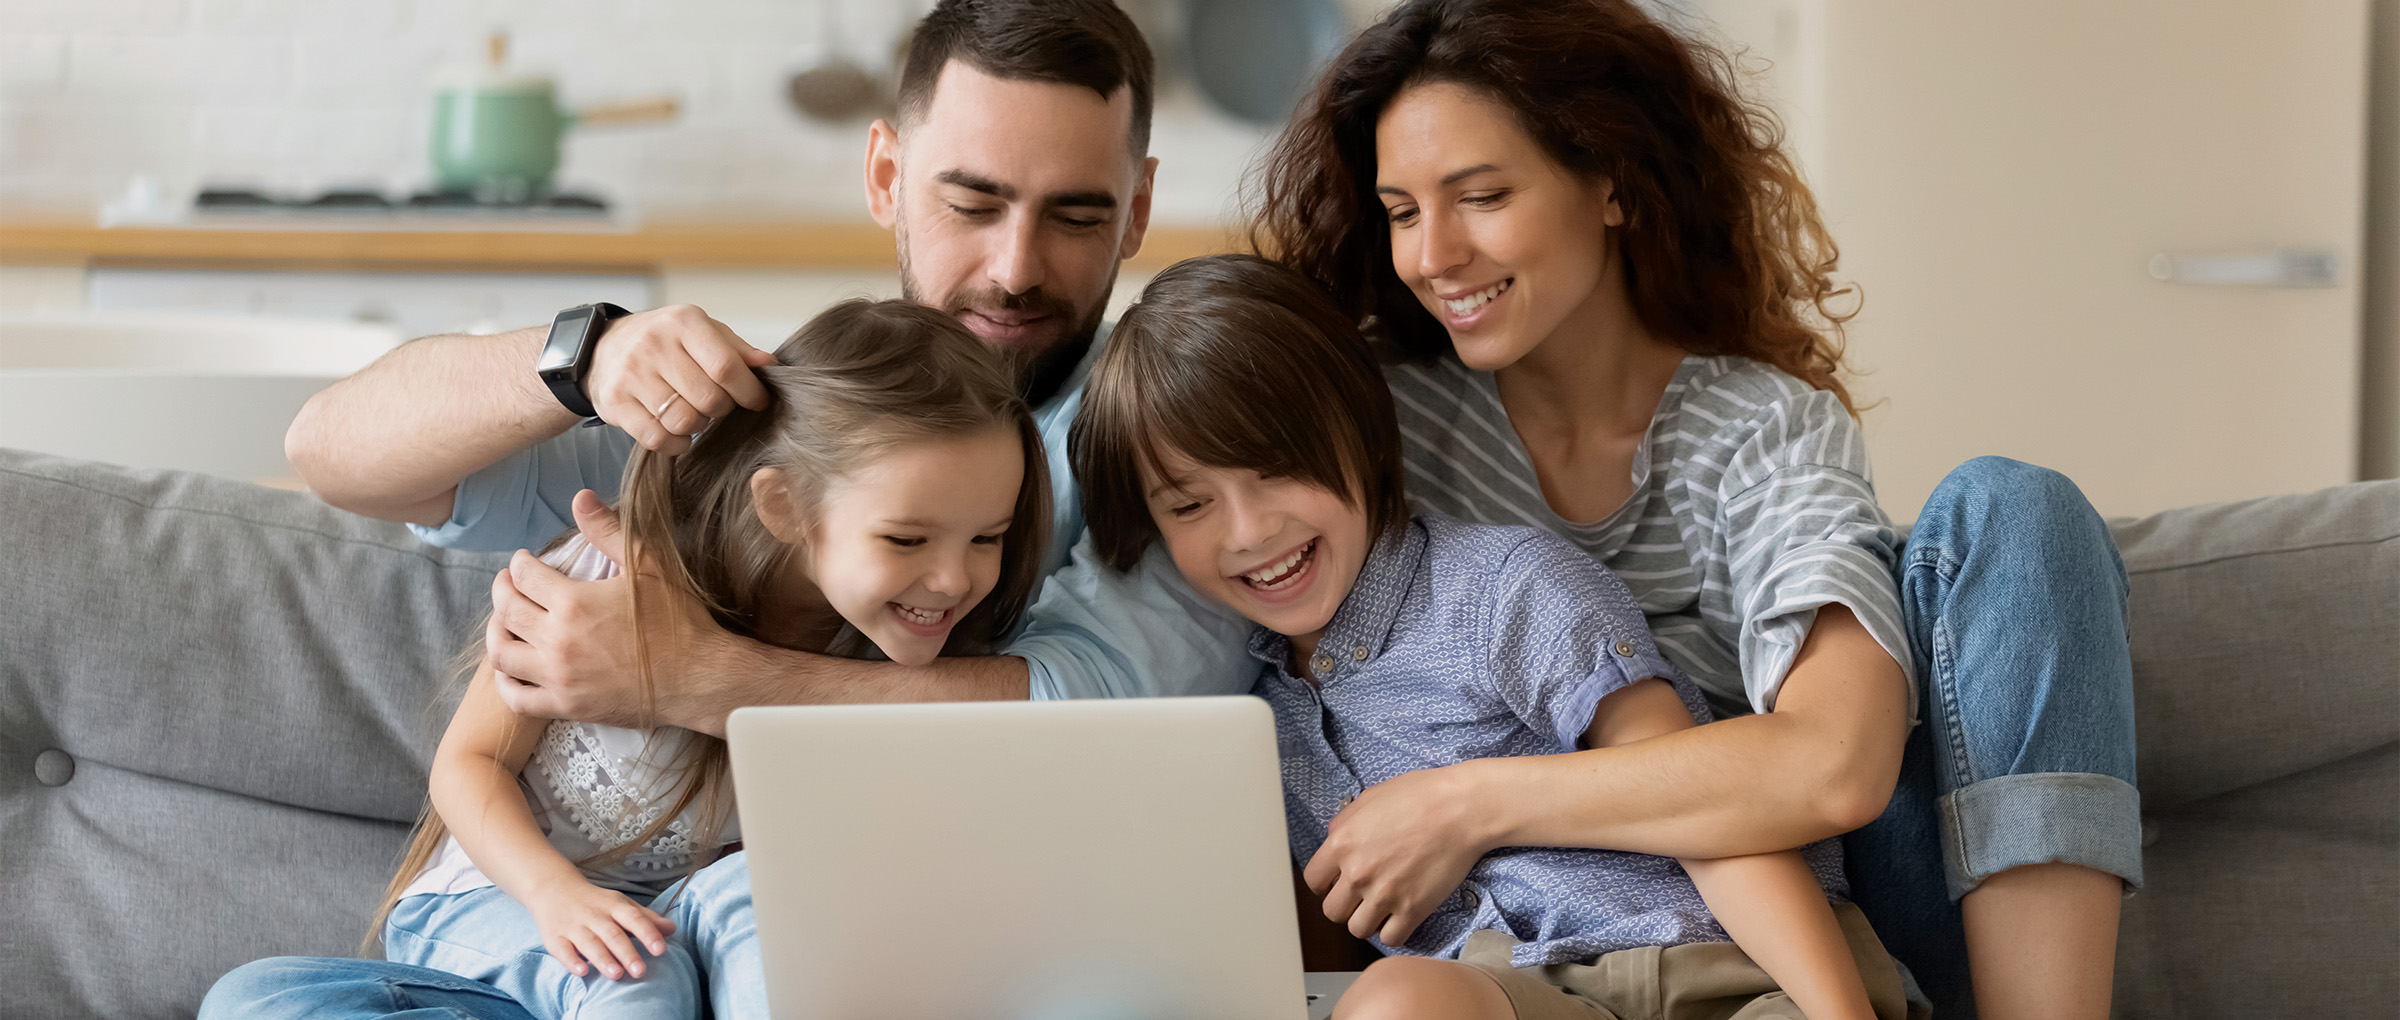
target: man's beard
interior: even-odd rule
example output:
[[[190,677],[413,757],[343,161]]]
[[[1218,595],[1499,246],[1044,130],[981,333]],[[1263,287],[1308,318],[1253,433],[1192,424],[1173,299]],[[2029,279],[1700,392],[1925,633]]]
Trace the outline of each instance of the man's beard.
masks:
[[[1039,286],[1018,295],[992,288],[944,296],[937,300],[928,299],[916,282],[911,266],[904,218],[895,213],[895,245],[898,257],[903,298],[936,308],[954,318],[962,318],[969,309],[982,308],[1031,313],[1073,324],[1063,336],[1047,345],[985,344],[1005,356],[1027,403],[1036,406],[1048,401],[1078,366],[1090,348],[1107,308],[1103,299],[1078,321],[1072,302],[1047,293]],[[1103,296],[1113,291],[1117,271],[1113,265]]]

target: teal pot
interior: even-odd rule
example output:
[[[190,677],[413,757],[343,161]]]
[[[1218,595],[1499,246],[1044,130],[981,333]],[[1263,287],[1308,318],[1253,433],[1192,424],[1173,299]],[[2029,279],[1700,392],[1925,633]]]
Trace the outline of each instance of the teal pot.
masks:
[[[678,101],[671,97],[568,112],[558,106],[553,80],[540,76],[505,74],[495,67],[487,71],[454,76],[436,87],[430,153],[435,179],[440,190],[470,191],[486,201],[517,202],[546,191],[560,163],[561,139],[570,128],[667,120],[677,115]]]

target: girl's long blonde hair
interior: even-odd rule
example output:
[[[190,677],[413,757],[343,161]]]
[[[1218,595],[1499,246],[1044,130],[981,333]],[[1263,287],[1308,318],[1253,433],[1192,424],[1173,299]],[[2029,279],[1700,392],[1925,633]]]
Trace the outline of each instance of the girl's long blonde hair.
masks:
[[[1012,523],[1003,538],[1003,566],[993,591],[960,620],[943,648],[946,655],[984,651],[1012,628],[1028,599],[1046,548],[1051,504],[1046,455],[1036,426],[1003,360],[947,315],[912,302],[854,300],[835,305],[809,322],[775,350],[777,364],[756,370],[773,399],[763,412],[737,408],[705,430],[687,453],[672,458],[637,449],[625,467],[618,506],[629,564],[653,564],[658,574],[643,580],[667,585],[706,606],[718,625],[735,634],[759,635],[758,609],[789,566],[793,550],[770,534],[754,510],[749,479],[762,468],[780,468],[793,480],[798,509],[812,515],[829,486],[896,445],[1000,428],[1017,434],[1026,464]],[[647,844],[696,803],[702,807],[692,838],[695,866],[716,850],[731,802],[726,747],[721,739],[695,739],[665,771],[677,778],[672,806],[636,838],[576,864],[587,869],[615,864]],[[361,948],[370,952],[400,894],[432,860],[448,832],[428,801]],[[646,728],[656,724],[656,691],[643,630],[634,633]],[[469,677],[483,656],[480,636],[459,657],[459,677]],[[632,587],[635,619],[642,619],[641,584]],[[555,550],[576,533],[569,530],[544,550]]]

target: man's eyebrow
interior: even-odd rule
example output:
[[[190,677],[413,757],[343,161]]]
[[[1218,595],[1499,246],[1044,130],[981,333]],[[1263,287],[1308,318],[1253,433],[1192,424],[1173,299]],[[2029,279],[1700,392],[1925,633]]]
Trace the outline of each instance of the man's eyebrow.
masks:
[[[968,171],[957,169],[947,169],[935,175],[938,182],[963,188],[1012,202],[1016,197],[1016,188]]]
[[[1104,191],[1092,190],[1054,193],[1046,197],[1046,205],[1054,208],[1067,207],[1113,209],[1118,206],[1118,201],[1114,194]]]

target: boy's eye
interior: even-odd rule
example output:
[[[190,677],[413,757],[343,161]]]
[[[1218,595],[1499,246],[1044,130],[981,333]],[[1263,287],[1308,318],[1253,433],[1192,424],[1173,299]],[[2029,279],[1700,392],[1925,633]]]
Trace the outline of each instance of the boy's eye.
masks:
[[[922,546],[926,540],[920,536],[886,535],[885,540],[893,545],[904,548],[911,548]]]
[[[1197,500],[1172,506],[1168,512],[1177,517],[1186,517],[1200,509],[1200,504]]]

